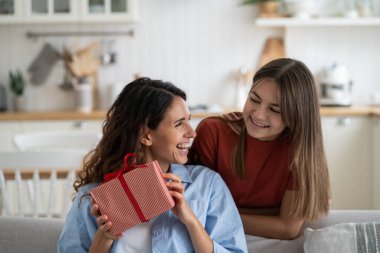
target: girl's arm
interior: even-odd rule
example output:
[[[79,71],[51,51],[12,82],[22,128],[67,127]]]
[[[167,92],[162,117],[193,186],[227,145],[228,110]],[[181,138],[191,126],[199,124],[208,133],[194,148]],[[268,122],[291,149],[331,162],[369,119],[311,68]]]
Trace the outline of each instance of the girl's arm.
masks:
[[[290,214],[291,203],[294,191],[290,190],[287,190],[283,197],[281,206],[279,214],[274,216],[266,215],[261,215],[253,214],[241,213],[241,217],[244,227],[245,233],[257,236],[278,239],[282,239],[287,240],[296,238],[299,234],[301,228],[304,222],[304,219],[299,217],[292,217],[288,214]]]
[[[186,227],[190,236],[193,246],[195,252],[202,253],[213,252],[213,243],[210,237],[194,213],[188,205],[183,195],[184,191],[184,187],[182,183],[180,178],[176,175],[172,173],[164,173],[163,177],[172,181],[167,183],[171,194],[175,200],[176,204],[172,210],[173,212],[181,221]]]

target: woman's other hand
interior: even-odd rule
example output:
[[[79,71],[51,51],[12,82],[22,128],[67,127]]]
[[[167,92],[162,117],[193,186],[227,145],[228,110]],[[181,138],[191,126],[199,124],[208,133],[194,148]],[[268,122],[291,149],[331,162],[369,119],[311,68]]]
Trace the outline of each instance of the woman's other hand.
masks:
[[[172,173],[163,173],[163,177],[168,180],[171,180],[166,182],[166,184],[171,194],[175,201],[175,205],[172,210],[175,215],[186,225],[187,223],[191,222],[191,219],[195,217],[196,218],[193,212],[189,206],[188,205],[186,200],[184,196],[184,192],[185,188],[181,181],[180,177]]]

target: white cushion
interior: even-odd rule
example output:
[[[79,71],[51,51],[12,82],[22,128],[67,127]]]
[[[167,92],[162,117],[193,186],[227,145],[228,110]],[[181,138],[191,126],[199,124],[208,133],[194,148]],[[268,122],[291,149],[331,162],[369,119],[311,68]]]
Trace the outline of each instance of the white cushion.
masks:
[[[304,243],[304,249],[305,253],[317,253],[315,252],[333,253],[337,252],[354,253],[380,252],[380,223],[376,222],[368,222],[366,223],[344,223],[335,225],[320,229],[315,230],[308,228],[304,231],[305,242]]]

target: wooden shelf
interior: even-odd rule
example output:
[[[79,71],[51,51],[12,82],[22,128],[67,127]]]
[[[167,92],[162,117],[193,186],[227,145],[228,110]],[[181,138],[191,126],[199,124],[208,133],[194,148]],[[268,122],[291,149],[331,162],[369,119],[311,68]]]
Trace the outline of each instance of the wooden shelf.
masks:
[[[315,26],[332,26],[330,27],[337,26],[380,26],[380,17],[375,17],[371,18],[313,18],[309,19],[291,18],[257,18],[255,24],[262,27],[292,27]]]

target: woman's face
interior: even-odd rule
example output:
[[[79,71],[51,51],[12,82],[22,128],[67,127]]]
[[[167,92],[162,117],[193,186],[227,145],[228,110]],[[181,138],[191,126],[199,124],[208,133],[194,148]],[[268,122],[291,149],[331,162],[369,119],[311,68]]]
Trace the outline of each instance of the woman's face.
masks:
[[[174,100],[166,112],[163,119],[155,130],[147,129],[143,137],[142,143],[145,147],[145,156],[148,161],[157,160],[164,171],[167,171],[170,163],[184,164],[188,160],[187,156],[190,145],[190,140],[196,136],[195,132],[190,124],[191,115],[185,102],[180,96],[175,96]],[[147,137],[147,142],[144,142],[144,136]]]
[[[243,111],[243,115],[248,134],[253,137],[259,140],[266,141],[274,140],[276,138],[282,133],[286,126],[282,120],[281,109],[279,106],[279,98],[277,85],[274,80],[264,79],[254,88],[251,91],[246,101]]]

